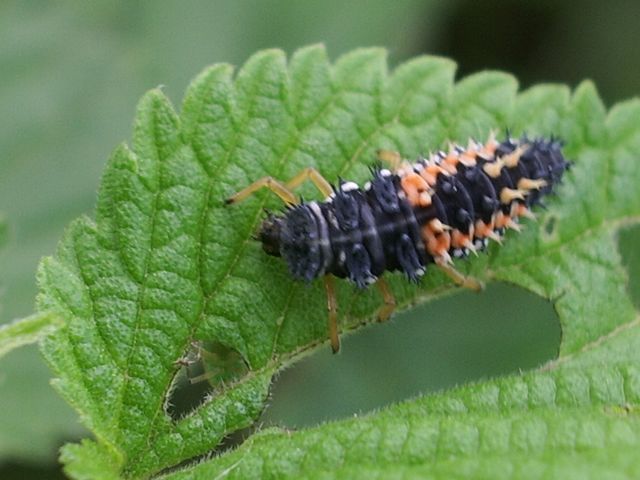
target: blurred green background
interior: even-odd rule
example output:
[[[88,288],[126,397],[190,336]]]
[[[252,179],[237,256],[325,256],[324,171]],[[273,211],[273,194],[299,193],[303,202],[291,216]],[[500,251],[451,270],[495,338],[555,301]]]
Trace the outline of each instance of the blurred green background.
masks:
[[[561,82],[575,86],[582,78],[594,79],[607,105],[640,93],[640,1],[551,1],[401,0],[337,1],[252,0],[127,2],[123,1],[61,2],[4,0],[0,5],[0,210],[9,220],[9,242],[0,256],[1,321],[6,321],[32,312],[35,290],[34,274],[39,257],[52,252],[66,224],[79,215],[91,212],[103,165],[114,146],[128,137],[136,102],[145,91],[160,84],[178,106],[189,80],[207,64],[223,61],[239,65],[255,50],[276,46],[290,52],[303,45],[323,41],[333,59],[353,47],[377,45],[389,48],[391,66],[420,53],[447,55],[458,61],[460,75],[491,67],[514,72],[523,87],[540,82]],[[332,357],[326,348],[283,373],[274,386],[271,404],[262,421],[295,427],[366,412],[389,403],[475,379],[534,367],[555,356],[560,339],[559,326],[549,303],[506,285],[492,285],[483,295],[458,294],[398,316],[393,321],[346,338],[342,355]],[[58,446],[85,434],[72,410],[48,386],[49,373],[34,347],[14,352],[0,362],[0,478],[55,478],[61,475],[56,464]],[[624,255],[637,273],[640,264],[637,230],[623,235]]]

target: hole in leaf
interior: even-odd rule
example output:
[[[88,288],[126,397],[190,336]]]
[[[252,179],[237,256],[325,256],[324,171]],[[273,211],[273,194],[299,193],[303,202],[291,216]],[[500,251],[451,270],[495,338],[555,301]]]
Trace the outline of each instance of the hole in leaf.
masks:
[[[283,372],[272,387],[272,401],[262,418],[262,422],[293,428],[315,425],[323,421],[351,416],[419,395],[449,388],[468,382],[534,368],[557,357],[560,343],[560,325],[551,303],[522,289],[505,284],[492,284],[481,294],[466,292],[420,306],[396,316],[388,323],[370,327],[356,334],[343,337],[342,352],[338,355],[332,355],[328,346]]]
[[[621,230],[618,239],[618,247],[622,258],[622,262],[628,273],[629,281],[627,286],[629,294],[635,306],[640,309],[640,249],[637,248],[640,243],[640,225],[633,227]]]
[[[194,342],[182,360],[182,366],[174,382],[175,387],[172,391],[168,401],[168,413],[175,421],[191,411],[199,405],[209,396],[226,385],[239,379],[247,373],[248,368],[242,356],[235,350],[219,342],[212,341],[210,342]]]

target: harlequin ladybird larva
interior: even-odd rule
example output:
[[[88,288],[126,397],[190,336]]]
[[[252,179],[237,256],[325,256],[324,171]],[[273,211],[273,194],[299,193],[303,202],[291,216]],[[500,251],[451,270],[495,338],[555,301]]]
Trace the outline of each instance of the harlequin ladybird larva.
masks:
[[[541,203],[541,198],[551,192],[569,166],[561,151],[562,143],[556,139],[507,138],[499,143],[492,133],[483,145],[471,139],[466,147],[450,144],[447,150],[419,158],[413,163],[403,160],[398,153],[382,150],[378,155],[381,162],[371,169],[372,178],[362,187],[351,181],[340,180],[334,187],[313,168],[307,168],[285,183],[269,177],[261,178],[227,199],[227,203],[240,202],[262,187],[270,189],[288,205],[284,212],[267,216],[260,229],[259,238],[267,254],[284,257],[292,277],[307,282],[323,276],[328,299],[330,343],[334,352],[339,350],[336,300],[333,277],[346,278],[362,289],[375,283],[385,302],[378,315],[384,321],[394,312],[395,300],[382,275],[386,271],[402,271],[408,280],[417,282],[431,262],[441,269],[457,284],[478,290],[482,287],[475,279],[464,276],[452,267],[452,258],[460,258],[485,249],[490,240],[500,243],[506,228],[519,230],[519,217],[533,218],[530,208]],[[322,201],[301,201],[292,191],[306,180],[310,180],[326,198]]]

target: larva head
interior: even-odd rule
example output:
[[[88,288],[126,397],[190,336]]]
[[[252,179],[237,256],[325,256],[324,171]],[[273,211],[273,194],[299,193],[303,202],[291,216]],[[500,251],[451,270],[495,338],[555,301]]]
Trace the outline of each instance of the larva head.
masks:
[[[309,281],[318,276],[322,268],[322,255],[320,251],[319,240],[320,233],[313,213],[306,205],[292,206],[282,215],[275,215],[271,214],[263,221],[259,234],[259,238],[266,253],[273,256],[281,256],[286,260],[290,273],[299,280]]]
[[[281,256],[280,249],[280,234],[282,227],[283,217],[277,216],[270,213],[263,222],[260,229],[258,237],[262,244],[263,250],[268,254],[274,256]]]

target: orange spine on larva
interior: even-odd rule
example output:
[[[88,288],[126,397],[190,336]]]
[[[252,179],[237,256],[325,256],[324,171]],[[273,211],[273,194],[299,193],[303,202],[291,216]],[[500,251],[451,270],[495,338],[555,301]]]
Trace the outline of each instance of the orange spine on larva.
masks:
[[[508,139],[500,144],[492,132],[484,145],[470,139],[466,147],[450,144],[446,152],[442,151],[419,159],[414,165],[404,161],[396,173],[400,180],[400,186],[409,204],[416,210],[417,218],[426,218],[421,230],[421,236],[427,253],[438,263],[448,262],[453,257],[460,257],[485,248],[489,239],[500,242],[506,228],[519,230],[518,218],[522,217],[533,218],[530,207],[539,201],[541,195],[550,191],[549,186],[556,182],[568,164],[561,155],[559,142],[551,140]],[[433,216],[440,225],[434,229]]]

